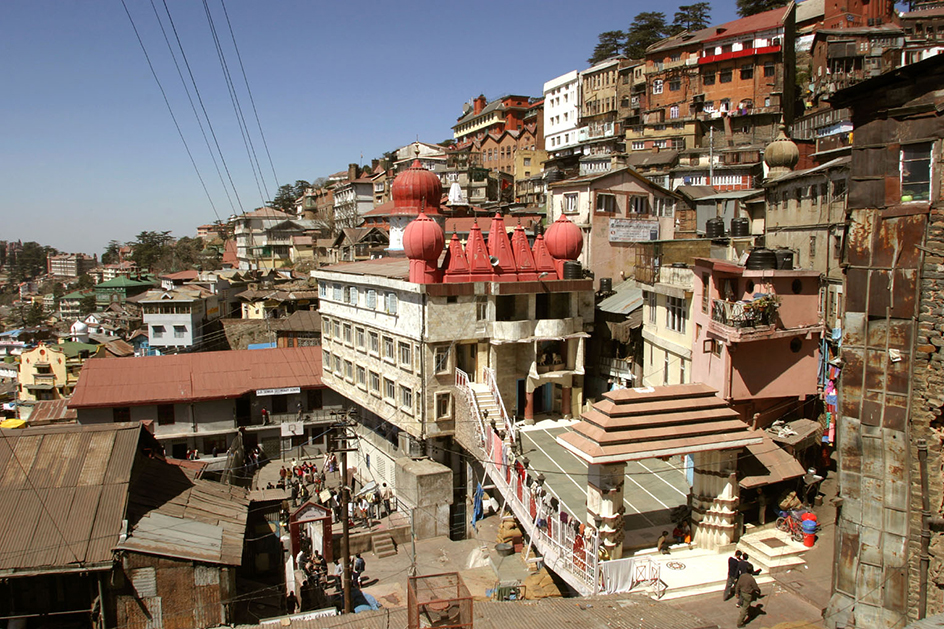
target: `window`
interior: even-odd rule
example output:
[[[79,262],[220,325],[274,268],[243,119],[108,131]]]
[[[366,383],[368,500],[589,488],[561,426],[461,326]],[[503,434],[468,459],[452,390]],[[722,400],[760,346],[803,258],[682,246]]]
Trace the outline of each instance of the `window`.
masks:
[[[340,356],[334,355],[334,371],[336,375],[341,376],[343,367],[342,360]]]
[[[436,418],[439,419],[451,417],[451,403],[452,397],[450,393],[444,392],[436,393],[435,399],[436,409]]]
[[[396,294],[391,292],[387,292],[385,296],[385,310],[388,314],[395,315],[397,314],[398,304],[398,299]]]
[[[684,333],[686,320],[685,299],[668,296],[666,298],[666,326],[671,330],[680,333]]]
[[[359,387],[364,388],[366,387],[366,369],[359,365],[356,368],[356,382]]]
[[[408,343],[401,342],[398,344],[399,360],[400,364],[405,366],[410,367],[412,362],[412,346]]]
[[[485,297],[476,297],[476,321],[483,321],[487,319],[487,301]]]
[[[562,212],[566,213],[577,213],[577,202],[578,196],[575,192],[571,194],[566,194],[564,195]]]
[[[451,348],[450,346],[445,346],[435,348],[434,361],[434,369],[436,373],[443,373],[448,371]]]
[[[352,287],[343,287],[343,301],[348,304],[353,303],[351,297]]]
[[[753,70],[754,70],[753,66],[742,66],[740,69],[740,76],[741,80],[749,80],[753,78]]]
[[[127,422],[131,421],[131,414],[130,407],[115,407],[112,409],[113,421],[116,422]]]
[[[326,371],[331,369],[332,361],[331,354],[328,350],[323,350],[323,367]]]
[[[349,381],[353,381],[353,362],[346,360],[344,362],[344,373],[345,379]]]
[[[681,53],[677,53],[672,55],[671,54],[670,61],[673,62],[677,62],[681,60]]]
[[[647,214],[649,206],[648,201],[648,197],[640,196],[630,196],[630,212],[636,214]]]
[[[645,143],[642,141],[633,141],[631,146],[632,150],[644,150],[645,148]]]
[[[649,323],[654,324],[657,322],[656,316],[657,308],[657,298],[656,293],[650,291],[645,293],[646,299],[646,303],[648,310],[648,317]]]
[[[614,194],[596,194],[596,212],[603,212],[614,213],[617,211],[616,198]]]
[[[333,285],[333,297],[334,301],[341,302],[343,298],[343,293],[341,285]]]
[[[655,210],[654,215],[662,217],[672,217],[674,214],[674,201],[665,197],[655,197]]]
[[[162,325],[156,325],[152,327],[152,338],[158,339],[163,338],[163,336],[166,328]]]
[[[663,366],[663,386],[667,386],[669,383],[669,364],[670,362],[669,357],[669,353],[665,351],[664,355]]]
[[[352,328],[351,324],[344,324],[343,329],[343,338],[345,343],[349,345],[352,343]]]
[[[769,62],[764,64],[764,77],[771,77],[775,76],[775,66],[773,62]]]
[[[341,339],[340,324],[339,320],[333,320],[332,325],[332,332],[334,339],[339,340]]]
[[[376,308],[376,291],[372,289],[368,289],[366,297],[367,307],[372,309]]]
[[[524,158],[523,159],[523,166],[531,166],[531,158],[526,157]]]
[[[686,384],[686,367],[684,359],[680,359],[679,380],[679,384]]]
[[[679,117],[680,111],[679,106],[675,105],[670,107],[670,119],[674,119]]]
[[[384,398],[388,400],[390,403],[394,403],[396,399],[396,386],[394,381],[388,378],[384,378]]]
[[[703,85],[714,85],[716,81],[716,76],[714,72],[709,72],[711,73],[706,73],[702,75],[702,81]]]
[[[170,425],[175,423],[175,408],[173,404],[162,404],[157,406],[157,417],[159,425]]]
[[[362,328],[355,328],[355,343],[357,347],[363,349],[365,346],[365,330]]]
[[[383,357],[392,361],[395,359],[394,348],[394,341],[391,337],[385,336],[383,338]]]
[[[669,81],[669,90],[673,92],[680,91],[681,87],[681,81],[678,79],[674,79]]]
[[[652,84],[652,94],[656,95],[663,93],[663,79],[655,79]]]
[[[730,109],[730,99],[726,98],[720,101],[720,111],[725,112],[729,111]]]
[[[719,77],[720,83],[731,83],[733,76],[733,71],[729,69],[727,70],[722,70]]]
[[[407,409],[412,410],[413,406],[413,393],[411,389],[405,386],[400,385],[400,400],[401,406]]]
[[[921,143],[919,144],[906,145],[901,147],[901,202],[929,200],[931,192],[931,143]]]
[[[369,351],[374,354],[379,354],[379,334],[376,332],[369,332]]]
[[[322,283],[318,283],[319,297],[322,298],[326,298],[327,296],[327,288],[326,284]]]
[[[701,306],[702,312],[707,314],[709,311],[710,289],[710,282],[708,274],[701,274],[702,294]]]
[[[379,395],[380,391],[380,377],[378,373],[371,371],[370,374],[370,391],[375,394]]]
[[[322,333],[322,337],[325,339],[331,339],[331,322],[329,318],[324,317],[321,319]]]

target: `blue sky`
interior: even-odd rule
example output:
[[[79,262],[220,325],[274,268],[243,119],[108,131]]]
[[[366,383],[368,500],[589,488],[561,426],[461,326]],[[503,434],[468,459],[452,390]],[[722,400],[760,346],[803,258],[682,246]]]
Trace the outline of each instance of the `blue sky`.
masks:
[[[483,92],[490,99],[506,93],[540,95],[544,81],[584,66],[601,31],[626,28],[638,12],[655,9],[649,3],[608,1],[478,2],[329,2],[225,0],[279,184],[313,179],[371,159],[416,139],[435,143],[447,139],[464,102]],[[3,0],[0,4],[0,82],[4,89],[0,102],[0,206],[3,218],[0,239],[34,240],[64,250],[100,254],[109,240],[130,241],[143,230],[171,230],[175,236],[194,235],[196,226],[233,213],[161,33],[150,0],[125,0],[133,17],[216,208],[215,214],[188,158],[120,0]],[[244,209],[252,209],[262,204],[215,50],[202,1],[166,0]],[[264,196],[270,199],[276,186],[251,108],[219,0],[208,0],[263,172]],[[712,23],[736,18],[734,0],[713,3]],[[671,22],[677,4],[659,6]],[[169,29],[162,0],[153,0]]]

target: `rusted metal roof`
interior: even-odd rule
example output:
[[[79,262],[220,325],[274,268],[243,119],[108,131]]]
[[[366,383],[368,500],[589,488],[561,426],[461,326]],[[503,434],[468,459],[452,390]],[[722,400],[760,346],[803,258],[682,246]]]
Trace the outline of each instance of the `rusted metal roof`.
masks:
[[[296,387],[304,389],[321,388],[321,347],[297,347],[254,350],[238,350],[159,356],[126,358],[121,360],[93,360],[85,362],[69,405],[70,409],[150,405],[163,403],[235,398],[257,389]]]
[[[761,433],[763,437],[763,443],[747,445],[748,456],[743,457],[739,464],[739,472],[743,470],[744,475],[739,482],[740,487],[750,489],[772,484],[802,476],[805,472],[802,466],[794,457],[780,447],[766,434]]]
[[[713,450],[734,449],[762,441],[762,436],[753,432],[739,417],[738,413],[719,397],[715,390],[704,384],[693,383],[667,386],[618,390],[605,393],[604,398],[583,414],[573,430],[558,437],[558,443],[589,463],[619,462]]]
[[[116,547],[122,550],[224,565],[241,565],[242,555],[249,501],[246,489],[205,480],[193,479],[186,469],[155,459],[142,462],[130,491],[130,502],[128,507],[129,535]]]
[[[69,398],[44,401],[38,401],[33,404],[31,413],[29,414],[28,421],[31,426],[40,426],[55,423],[68,423],[75,422],[77,417],[76,411],[68,408]]]
[[[143,443],[156,442],[137,422],[91,426],[47,426],[0,432],[0,527],[5,532],[0,541],[0,576],[25,576],[74,569],[96,570],[109,569],[112,564],[112,549],[122,534],[133,463]]]

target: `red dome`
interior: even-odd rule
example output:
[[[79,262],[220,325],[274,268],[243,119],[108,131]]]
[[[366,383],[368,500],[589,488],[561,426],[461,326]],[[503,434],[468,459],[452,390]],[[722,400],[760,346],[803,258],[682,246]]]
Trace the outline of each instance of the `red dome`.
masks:
[[[442,195],[442,186],[438,176],[422,166],[419,160],[415,160],[409,168],[397,175],[392,185],[391,190],[394,206],[392,214],[397,215],[409,214],[416,215],[422,212],[429,214],[438,214]]]
[[[547,248],[552,257],[559,260],[576,260],[582,251],[583,241],[581,230],[563,214],[548,229],[544,238]]]
[[[403,248],[406,255],[409,259],[425,260],[431,262],[437,261],[444,248],[445,242],[443,230],[431,219],[422,212],[418,217],[409,223],[403,234]]]

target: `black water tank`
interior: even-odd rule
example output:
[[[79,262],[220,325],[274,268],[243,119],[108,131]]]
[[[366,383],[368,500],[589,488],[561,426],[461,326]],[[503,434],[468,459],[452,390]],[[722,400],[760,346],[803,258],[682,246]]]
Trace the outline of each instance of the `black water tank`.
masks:
[[[746,268],[752,270],[772,270],[777,268],[778,259],[775,252],[764,248],[755,248],[750,253],[746,263]]]
[[[736,218],[732,218],[730,224],[730,235],[733,237],[745,237],[750,236],[750,219],[743,217],[738,217]]]
[[[608,293],[612,292],[612,279],[607,277],[608,278],[601,278],[600,280],[599,291],[602,293]]]
[[[706,225],[706,237],[712,239],[724,237],[724,223],[723,219],[717,218],[707,220]]]
[[[778,249],[774,251],[777,261],[777,269],[786,270],[792,270],[794,267],[794,252],[787,249]]]
[[[563,267],[563,280],[579,280],[583,278],[582,268],[580,262],[576,261],[565,261]]]

